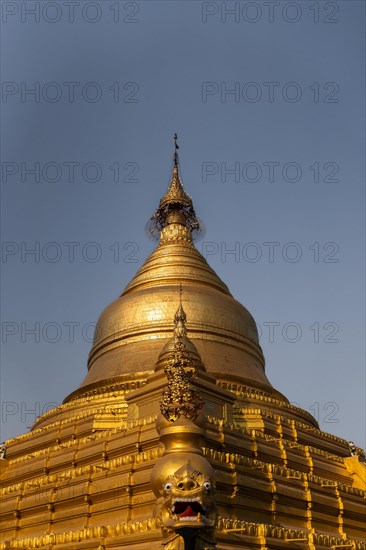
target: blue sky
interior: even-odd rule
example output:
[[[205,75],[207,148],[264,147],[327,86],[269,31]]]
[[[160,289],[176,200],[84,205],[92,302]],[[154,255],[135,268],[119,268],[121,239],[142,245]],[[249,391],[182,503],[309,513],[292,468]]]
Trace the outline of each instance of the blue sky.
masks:
[[[94,325],[103,308],[118,296],[155,245],[143,230],[168,184],[171,170],[174,131],[178,133],[183,181],[207,230],[198,247],[233,293],[252,313],[258,324],[269,380],[292,401],[317,416],[322,429],[365,446],[364,187],[365,5],[362,1],[312,2],[202,2],[194,1],[84,2],[75,3],[35,2],[2,2],[2,147],[2,364],[1,368],[2,440],[26,431],[40,413],[61,402],[84,378]]]

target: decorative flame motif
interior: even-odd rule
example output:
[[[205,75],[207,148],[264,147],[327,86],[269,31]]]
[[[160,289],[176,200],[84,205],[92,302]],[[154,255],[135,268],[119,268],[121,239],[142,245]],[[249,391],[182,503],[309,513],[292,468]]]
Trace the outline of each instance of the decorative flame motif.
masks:
[[[160,410],[164,417],[169,421],[173,422],[182,416],[192,420],[196,419],[204,404],[201,398],[192,385],[192,380],[196,374],[195,369],[192,365],[185,342],[187,331],[185,323],[186,317],[181,300],[181,294],[182,290],[180,287],[180,303],[174,319],[174,350],[172,356],[165,369],[168,381],[168,385],[163,394],[163,398],[160,404]]]

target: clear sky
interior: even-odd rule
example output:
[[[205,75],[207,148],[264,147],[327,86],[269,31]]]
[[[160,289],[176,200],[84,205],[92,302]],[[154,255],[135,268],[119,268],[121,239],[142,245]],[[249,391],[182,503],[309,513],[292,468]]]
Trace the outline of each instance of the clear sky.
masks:
[[[95,322],[105,306],[116,298],[154,247],[143,229],[170,181],[174,131],[178,133],[183,180],[207,233],[197,245],[237,299],[249,309],[258,323],[269,380],[292,401],[315,415],[322,429],[365,446],[364,188],[365,2],[352,0],[331,2],[299,0],[295,2],[103,1],[54,2],[26,0],[2,2],[2,147],[2,339],[1,398],[2,440],[24,432],[41,413],[58,404],[83,380]]]

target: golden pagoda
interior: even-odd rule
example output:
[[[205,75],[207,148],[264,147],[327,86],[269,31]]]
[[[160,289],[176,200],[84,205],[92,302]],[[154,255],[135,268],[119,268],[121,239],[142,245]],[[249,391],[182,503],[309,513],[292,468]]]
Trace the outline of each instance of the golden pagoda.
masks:
[[[68,550],[79,549],[219,550],[244,549],[271,550],[297,549],[302,550],[344,549],[366,550],[366,465],[364,452],[346,440],[321,431],[311,414],[293,405],[271,385],[265,374],[265,363],[253,317],[235,298],[195,247],[194,238],[201,228],[192,203],[180,180],[176,139],[171,183],[150,222],[151,232],[159,238],[159,244],[121,294],[99,317],[88,361],[88,372],[82,384],[57,407],[38,418],[30,432],[7,441],[1,456],[1,550],[16,549]]]

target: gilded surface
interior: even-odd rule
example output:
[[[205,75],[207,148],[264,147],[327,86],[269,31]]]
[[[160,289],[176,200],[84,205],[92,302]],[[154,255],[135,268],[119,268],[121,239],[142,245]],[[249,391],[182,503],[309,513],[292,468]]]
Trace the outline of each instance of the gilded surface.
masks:
[[[77,395],[90,391],[90,387],[99,383],[101,388],[106,385],[106,380],[132,373],[141,375],[145,371],[152,371],[161,349],[167,341],[176,305],[176,298],[180,283],[184,286],[186,294],[185,307],[190,320],[190,337],[200,353],[208,371],[225,375],[228,381],[234,377],[244,382],[249,380],[259,388],[264,387],[274,395],[281,396],[272,387],[264,372],[264,358],[259,344],[256,324],[249,312],[232,297],[227,287],[210,267],[205,259],[193,245],[192,236],[198,226],[191,199],[184,190],[180,180],[177,160],[174,165],[171,183],[154,217],[160,236],[160,243],[125,289],[120,298],[107,307],[98,320],[93,346],[89,356],[88,367],[89,371]]]
[[[164,543],[164,548],[174,550],[182,546],[181,539],[191,542],[192,550],[216,548],[213,532],[216,520],[216,514],[214,498],[214,482],[209,475],[194,469],[190,460],[172,475],[167,477],[161,491],[163,500],[160,514]]]
[[[183,226],[187,227],[190,233],[198,233],[200,229],[199,223],[193,205],[192,200],[183,188],[179,173],[179,165],[178,161],[177,144],[176,145],[174,159],[173,176],[167,191],[160,201],[159,207],[152,217],[151,232],[157,234],[168,225],[172,223],[178,223]]]
[[[174,327],[173,349],[168,363],[164,369],[167,376],[168,385],[163,394],[160,406],[161,412],[166,419],[170,421],[174,421],[183,416],[191,420],[196,419],[204,404],[202,399],[192,385],[192,381],[196,373],[193,365],[185,342],[187,341],[186,316],[181,301],[179,307],[175,315],[174,321],[175,329]]]
[[[6,456],[0,460],[1,528],[0,550],[36,549],[53,550],[104,550],[124,548],[159,550],[163,542],[167,549],[182,550],[184,542],[200,548],[226,549],[279,550],[302,548],[310,550],[344,549],[366,550],[366,465],[364,452],[346,440],[320,430],[316,421],[309,413],[291,405],[267,380],[254,321],[249,312],[231,296],[230,292],[193,245],[191,221],[179,207],[190,208],[191,200],[180,185],[176,171],[170,191],[161,203],[161,240],[159,245],[118,299],[100,317],[89,361],[89,373],[81,388],[72,393],[66,402],[40,417],[31,431],[6,442]],[[181,403],[181,389],[174,398],[167,397],[167,417],[158,414],[165,380],[164,369],[175,351],[184,371],[170,389],[187,387],[187,399]],[[185,312],[179,311],[177,333],[189,352],[188,357],[170,340],[180,282],[184,289],[184,307],[189,319],[188,334],[185,333]],[[191,391],[204,396],[205,406],[195,417],[183,403],[194,402]],[[142,409],[139,404],[154,402],[155,407]],[[196,376],[187,380],[185,374],[194,368]],[[216,373],[216,387],[210,378],[209,373]],[[179,406],[170,417],[171,404]]]

